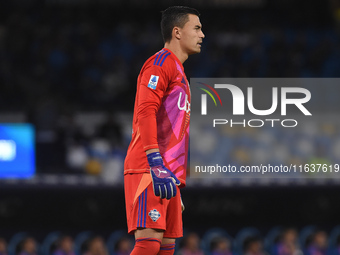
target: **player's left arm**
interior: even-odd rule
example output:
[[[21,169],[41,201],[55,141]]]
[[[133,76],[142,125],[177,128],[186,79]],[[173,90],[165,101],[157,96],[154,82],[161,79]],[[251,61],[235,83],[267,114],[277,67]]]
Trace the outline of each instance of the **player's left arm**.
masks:
[[[163,160],[159,151],[157,139],[157,128],[156,115],[162,102],[162,99],[166,91],[171,80],[171,68],[166,69],[165,67],[154,65],[148,67],[143,73],[139,90],[138,99],[137,113],[142,143],[147,155],[148,162],[150,166],[150,173],[152,178],[154,191],[155,195],[164,198],[169,199],[172,197],[176,196],[177,190],[176,185],[180,185],[180,182],[172,172],[164,166]]]

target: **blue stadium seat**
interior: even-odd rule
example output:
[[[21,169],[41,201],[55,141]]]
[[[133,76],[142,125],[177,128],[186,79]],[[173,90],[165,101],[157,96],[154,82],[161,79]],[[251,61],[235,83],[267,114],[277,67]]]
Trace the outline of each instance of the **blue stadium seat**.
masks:
[[[261,234],[260,232],[257,228],[251,227],[247,227],[242,229],[238,232],[238,233],[235,238],[234,244],[234,248],[235,254],[239,254],[238,255],[242,254],[243,250],[243,244],[245,240],[249,237],[254,236],[260,236],[261,238]]]
[[[218,237],[225,237],[229,239],[231,243],[233,242],[233,238],[227,233],[227,231],[221,228],[213,228],[211,229],[210,229],[203,235],[201,243],[202,243],[202,248],[206,254],[210,254],[210,247],[212,240]]]
[[[339,251],[337,245],[337,240],[340,235],[340,225],[334,227],[330,233],[328,241],[328,250],[327,255],[339,255]]]
[[[267,234],[264,240],[264,247],[267,252],[272,255],[274,255],[276,254],[275,243],[279,237],[283,229],[279,226],[275,226],[277,227],[273,227]]]
[[[76,255],[81,255],[81,249],[83,244],[92,237],[93,233],[90,231],[86,231],[79,233],[76,237],[74,241],[74,250]]]
[[[19,243],[25,239],[29,235],[25,232],[20,232],[16,234],[15,234],[10,240],[8,244],[8,255],[16,255],[16,249]]]
[[[59,231],[54,231],[56,232],[52,232],[47,235],[42,243],[40,250],[41,255],[50,255],[51,247],[56,241],[60,238],[61,234]]]
[[[113,232],[112,232],[108,238],[106,244],[109,254],[110,255],[116,255],[115,250],[114,250],[117,243],[122,237],[126,237],[130,238],[134,243],[134,239],[133,236],[128,235],[126,230],[117,230]]]
[[[299,241],[300,247],[304,250],[306,243],[306,242],[308,238],[312,233],[316,231],[317,227],[313,225],[309,225],[305,227],[300,231],[299,237]]]

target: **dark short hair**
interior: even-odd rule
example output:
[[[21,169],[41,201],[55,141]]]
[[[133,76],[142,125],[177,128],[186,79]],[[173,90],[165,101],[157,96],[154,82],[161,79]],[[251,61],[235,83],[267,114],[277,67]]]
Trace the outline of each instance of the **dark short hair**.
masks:
[[[196,9],[184,6],[173,6],[168,8],[162,12],[161,27],[162,34],[164,42],[170,42],[170,41],[172,37],[172,31],[175,26],[182,28],[186,23],[189,19],[188,14],[192,14],[198,16],[200,16],[200,14]]]

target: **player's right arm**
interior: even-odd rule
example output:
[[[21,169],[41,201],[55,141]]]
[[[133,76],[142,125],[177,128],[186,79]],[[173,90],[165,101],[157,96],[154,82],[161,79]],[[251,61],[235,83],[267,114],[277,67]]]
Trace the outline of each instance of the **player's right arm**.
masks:
[[[172,197],[176,196],[177,189],[175,185],[179,185],[181,183],[172,172],[164,166],[163,160],[159,151],[157,139],[157,125],[156,116],[162,102],[162,99],[168,88],[171,77],[172,68],[165,68],[165,66],[153,65],[152,62],[142,69],[139,85],[139,92],[137,95],[137,120],[139,128],[140,136],[143,146],[143,148],[147,155],[148,162],[150,166],[150,171],[153,183],[154,192],[156,196],[169,199]]]

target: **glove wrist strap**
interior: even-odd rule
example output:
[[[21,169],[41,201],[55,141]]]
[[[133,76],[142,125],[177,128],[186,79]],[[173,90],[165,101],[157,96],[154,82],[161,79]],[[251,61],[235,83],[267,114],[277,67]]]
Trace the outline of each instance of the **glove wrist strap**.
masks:
[[[148,162],[150,166],[150,167],[159,166],[163,166],[163,160],[160,153],[158,152],[154,152],[147,155]]]

